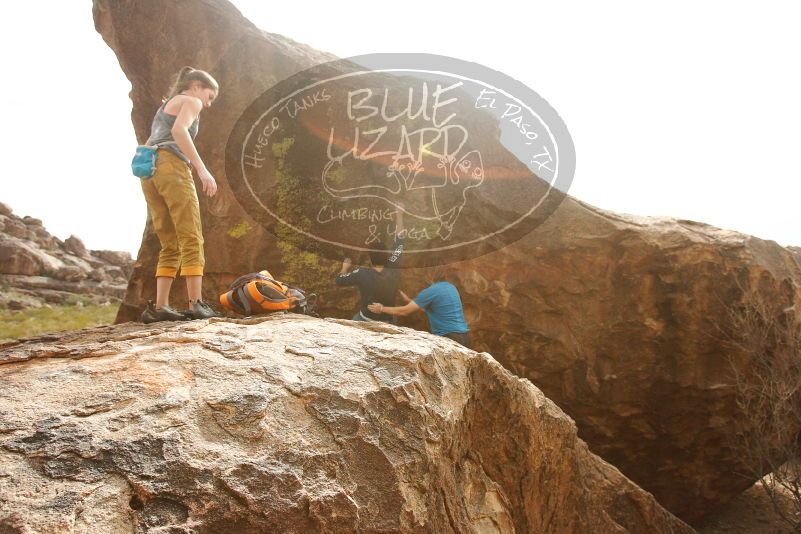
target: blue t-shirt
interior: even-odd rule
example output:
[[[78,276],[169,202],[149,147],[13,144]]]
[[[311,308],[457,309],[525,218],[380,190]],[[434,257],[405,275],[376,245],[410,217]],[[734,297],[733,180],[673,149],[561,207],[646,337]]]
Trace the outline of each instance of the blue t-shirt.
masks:
[[[440,336],[451,333],[467,333],[469,329],[465,321],[460,296],[455,286],[444,280],[433,284],[419,293],[413,300],[420,308],[424,309],[428,317],[432,333]]]

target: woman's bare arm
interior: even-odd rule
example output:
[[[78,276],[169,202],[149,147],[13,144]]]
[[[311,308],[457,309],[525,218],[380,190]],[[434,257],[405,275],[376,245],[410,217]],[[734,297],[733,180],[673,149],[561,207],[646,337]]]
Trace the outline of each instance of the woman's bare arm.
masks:
[[[188,97],[180,99],[180,108],[171,131],[173,137],[180,150],[188,157],[200,180],[203,186],[203,192],[210,196],[214,196],[218,185],[200,157],[189,133],[189,129],[194,121],[198,116],[203,107],[203,103],[199,98],[182,95]]]
[[[171,132],[179,148],[189,159],[193,167],[198,170],[206,168],[195,147],[192,139],[189,133],[189,129],[194,121],[198,116],[203,106],[202,102],[199,98],[183,95],[178,95],[186,97],[179,100],[180,107],[173,125]]]

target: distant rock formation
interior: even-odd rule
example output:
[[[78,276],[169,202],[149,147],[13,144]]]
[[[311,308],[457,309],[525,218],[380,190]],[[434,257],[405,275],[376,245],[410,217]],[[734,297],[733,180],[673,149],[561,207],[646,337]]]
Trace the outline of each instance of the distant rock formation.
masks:
[[[41,220],[27,216],[20,218],[7,205],[0,203],[0,286],[6,289],[6,295],[0,295],[0,306],[15,309],[31,306],[61,303],[71,295],[90,295],[120,299],[124,296],[128,279],[133,269],[133,261],[128,253],[112,251],[89,251],[78,237],[72,236],[63,241],[51,235],[43,226]],[[21,299],[7,295],[10,288],[17,294],[27,298]]]
[[[0,347],[0,531],[78,533],[192,532],[198,534],[258,534],[270,532],[573,533],[692,533],[692,529],[664,509],[652,497],[590,451],[577,436],[575,423],[528,381],[515,378],[488,355],[472,352],[445,338],[388,325],[317,319],[290,314],[248,321],[223,320],[148,326],[128,324],[50,336],[43,340]]]
[[[657,497],[664,507],[692,522],[749,487],[755,479],[743,477],[741,460],[726,447],[744,416],[737,405],[730,370],[732,364],[747,372],[751,356],[726,341],[737,333],[729,315],[755,301],[768,302],[775,317],[784,324],[797,324],[801,301],[799,255],[775,243],[685,220],[638,217],[614,214],[568,197],[545,223],[515,243],[495,253],[448,266],[448,274],[461,291],[476,348],[488,351],[510,371],[529,379],[577,421],[579,434],[596,452]],[[237,201],[225,172],[225,144],[235,123],[251,101],[274,84],[312,65],[335,58],[284,37],[259,30],[225,0],[211,0],[142,6],[138,2],[94,0],[95,27],[115,53],[132,86],[133,122],[139,141],[146,140],[152,118],[171,76],[184,64],[207,67],[223,87],[217,103],[205,113],[197,143],[202,156],[221,186],[216,198],[200,198],[207,254],[206,298],[213,300],[238,275],[266,268],[280,277],[310,268],[302,259],[282,256],[274,228],[255,222]],[[154,274],[159,244],[149,224],[118,321],[134,320],[155,292]],[[318,308],[324,315],[351,317],[355,304],[353,293],[331,284],[339,266],[321,258],[307,280],[320,297]],[[403,273],[402,287],[410,294],[425,287],[425,271],[410,269]],[[425,329],[424,318],[407,323]],[[155,17],[171,30],[150,23]],[[521,163],[510,158],[509,168]]]

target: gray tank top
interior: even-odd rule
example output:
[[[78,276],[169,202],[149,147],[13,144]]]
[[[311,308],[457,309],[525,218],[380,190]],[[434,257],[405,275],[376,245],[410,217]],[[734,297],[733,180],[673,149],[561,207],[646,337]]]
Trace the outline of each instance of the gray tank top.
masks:
[[[172,135],[171,130],[177,117],[169,114],[164,111],[165,106],[169,100],[166,100],[156,113],[153,120],[151,130],[151,134],[146,143],[148,146],[157,146],[171,151],[187,163],[190,164],[189,158],[180,150]],[[188,130],[192,139],[196,138],[199,124],[199,117],[197,117]]]

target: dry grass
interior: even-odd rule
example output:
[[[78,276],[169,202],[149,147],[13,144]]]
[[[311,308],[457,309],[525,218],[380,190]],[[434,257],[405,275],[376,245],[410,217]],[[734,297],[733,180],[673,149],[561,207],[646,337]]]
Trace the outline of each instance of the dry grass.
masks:
[[[81,329],[87,327],[112,324],[115,318],[119,304],[93,304],[84,306],[73,305],[31,308],[18,311],[0,309],[0,339],[17,339],[52,332]]]

